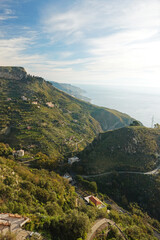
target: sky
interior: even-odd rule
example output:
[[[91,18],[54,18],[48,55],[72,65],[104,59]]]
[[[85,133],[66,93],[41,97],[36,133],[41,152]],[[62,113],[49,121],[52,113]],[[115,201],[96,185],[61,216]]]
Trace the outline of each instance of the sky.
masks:
[[[0,66],[22,66],[31,74],[43,77],[47,80],[51,80],[59,82],[65,82],[75,84],[86,84],[140,86],[160,88],[160,0],[44,0],[0,0]]]

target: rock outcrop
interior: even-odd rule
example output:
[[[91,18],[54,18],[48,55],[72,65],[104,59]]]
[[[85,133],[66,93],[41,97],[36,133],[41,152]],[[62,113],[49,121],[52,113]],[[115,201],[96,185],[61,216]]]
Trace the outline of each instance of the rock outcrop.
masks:
[[[24,68],[22,67],[0,67],[0,77],[1,79],[18,80],[22,80],[22,79],[27,77],[27,74]]]

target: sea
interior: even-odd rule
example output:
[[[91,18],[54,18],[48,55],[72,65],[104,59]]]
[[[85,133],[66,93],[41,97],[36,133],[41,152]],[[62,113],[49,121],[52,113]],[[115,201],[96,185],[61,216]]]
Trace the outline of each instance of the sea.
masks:
[[[106,107],[112,109],[114,109],[127,114],[136,119],[140,121],[144,126],[149,127],[154,127],[155,122],[160,124],[160,88],[152,87],[139,87],[123,86],[101,85],[85,85],[79,84],[75,86],[82,88],[81,89],[85,90],[85,96],[90,98],[92,103],[96,105]]]

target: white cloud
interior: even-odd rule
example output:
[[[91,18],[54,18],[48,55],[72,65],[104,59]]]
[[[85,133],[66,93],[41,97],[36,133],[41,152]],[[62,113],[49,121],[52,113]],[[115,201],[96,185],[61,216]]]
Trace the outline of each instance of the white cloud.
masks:
[[[21,66],[25,67],[27,71],[31,74],[38,75],[50,80],[56,80],[69,81],[71,78],[73,81],[74,75],[75,77],[77,73],[72,68],[73,66],[86,63],[89,59],[85,59],[67,60],[58,61],[54,60],[49,60],[47,56],[48,55],[32,54],[33,53],[28,54],[26,51],[35,44],[35,40],[33,36],[32,38],[18,37],[20,38],[6,39],[0,39],[0,65],[3,66]]]
[[[0,39],[0,53],[1,51],[0,58],[0,65],[24,65],[28,63],[31,64],[33,60],[34,61],[38,59],[38,58],[41,59],[41,57],[39,56],[34,55],[32,56],[25,54],[24,55],[24,51],[32,44],[32,38],[28,38],[20,37],[19,38],[7,39]]]
[[[0,3],[0,22],[3,21],[10,19],[12,19],[17,18],[17,17],[14,12],[14,11],[7,5],[11,2],[6,0],[6,1],[1,0]]]
[[[77,83],[99,83],[104,84],[108,83],[121,84],[152,84],[151,79],[158,84],[160,73],[160,0],[80,0],[76,0],[72,6],[67,5],[67,8],[55,9],[55,3],[51,5],[46,9],[42,8],[43,16],[40,22],[43,29],[39,27],[37,33],[28,26],[23,26],[26,32],[25,37],[30,30],[31,36],[36,34],[36,39],[33,37],[30,38],[26,37],[8,38],[0,40],[0,64],[5,65],[22,65],[32,74],[40,75],[50,80]],[[30,51],[36,44],[46,46],[46,38],[48,37],[52,40],[45,53],[41,54],[34,54]],[[5,17],[14,17],[14,13],[10,8],[6,6],[5,11],[0,16],[0,20],[5,20]],[[38,46],[33,52],[39,52]],[[43,38],[42,42],[37,38]],[[57,59],[53,56],[58,55]],[[56,45],[59,40],[60,44]],[[0,37],[4,37],[2,33]]]
[[[64,59],[69,57],[73,56],[74,53],[73,52],[65,51],[64,52],[60,52],[59,55],[60,57]]]
[[[44,13],[44,22],[45,30],[54,37],[60,39],[66,37],[72,37],[76,40],[81,39],[96,30],[117,30],[126,29],[155,28],[160,26],[160,0],[134,0],[130,1],[126,0],[111,0],[113,1],[105,0],[79,0],[72,6],[67,10],[63,10],[59,12],[53,7],[49,6],[49,8]]]
[[[44,12],[43,25],[50,37],[55,42],[60,40],[65,44],[73,44],[78,48],[78,44],[87,56],[86,61],[82,58],[80,62],[76,60],[73,61],[72,69],[64,75],[64,79],[81,81],[80,77],[85,81],[90,82],[97,81],[105,84],[111,81],[115,82],[119,81],[126,84],[139,84],[139,82],[149,84],[150,79],[158,83],[160,74],[160,0],[131,0],[79,0],[67,9],[58,10],[51,6]],[[82,62],[83,62],[83,66],[81,70],[75,70],[74,65]],[[63,73],[58,72],[56,75],[58,79],[62,78]],[[60,65],[62,67],[67,63],[62,61]]]
[[[0,15],[0,21],[5,21],[5,20],[17,18],[16,16],[2,15],[4,14]]]
[[[160,61],[160,42],[156,39],[157,31],[125,31],[112,35],[108,37],[101,38],[97,38],[88,40],[89,51],[92,55],[96,57],[96,61],[90,65],[90,70],[97,66],[98,69],[102,71],[103,70],[113,71],[127,70],[125,71],[131,70],[136,71],[136,70],[140,71],[140,68],[143,72],[146,69],[151,68],[157,65],[159,65]]]
[[[122,56],[116,57],[116,62],[113,53],[113,58],[111,57],[112,51],[108,58],[107,58],[101,54],[96,55],[91,58],[80,59],[74,60],[64,60],[60,61],[52,60],[48,60],[47,55],[31,54],[24,53],[26,52],[24,51],[34,44],[34,38],[22,38],[6,39],[0,40],[0,65],[22,66],[25,67],[28,72],[32,74],[41,76],[48,80],[51,80],[63,82],[79,83],[83,84],[90,83],[94,84],[98,82],[100,84],[120,84],[119,79],[123,84],[133,84],[135,79],[139,79],[143,80],[137,84],[144,84],[144,80],[145,78],[145,85],[157,84],[155,80],[159,74],[159,63],[153,62],[153,66],[149,65],[148,69],[146,66],[148,65],[141,64],[138,69],[137,66],[131,65],[132,61],[128,64],[127,60],[128,58],[128,54],[126,59]],[[147,48],[152,52],[152,46],[150,47],[148,42]],[[86,66],[81,69],[79,69],[79,65]],[[150,80],[152,76],[152,83]],[[98,44],[96,41],[96,47]],[[157,47],[155,45],[155,50]],[[101,45],[101,42],[98,43]],[[77,69],[74,67],[78,67]],[[134,50],[133,53],[134,56]]]

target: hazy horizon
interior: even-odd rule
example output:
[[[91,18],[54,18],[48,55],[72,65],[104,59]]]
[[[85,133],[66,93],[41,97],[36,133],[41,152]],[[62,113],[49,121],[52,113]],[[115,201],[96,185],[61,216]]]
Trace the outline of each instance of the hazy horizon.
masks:
[[[0,0],[0,65],[23,66],[30,74],[42,76],[46,79],[61,82],[68,82],[74,84],[80,83],[85,84],[101,84],[148,86],[160,86],[160,4],[160,0],[111,0],[75,0],[52,0],[40,1],[28,0],[23,1],[17,0]]]
[[[153,88],[146,88],[140,87],[137,89],[136,87],[105,85],[87,85],[78,84],[74,85],[80,88],[85,90],[86,92],[84,95],[90,98],[92,104],[109,108],[125,113],[138,120],[142,122],[143,125],[147,127],[151,127],[152,125],[152,117],[154,120],[153,125],[156,123],[160,123],[160,113],[159,108],[160,98],[159,89]]]

